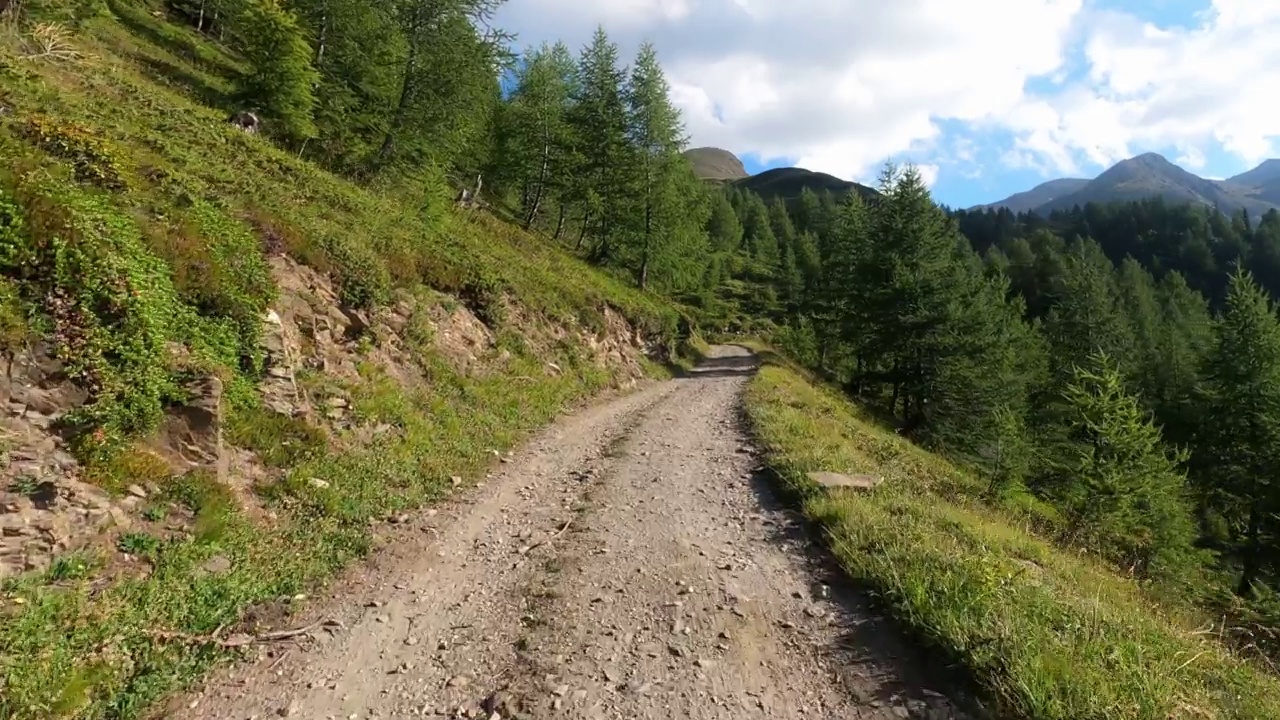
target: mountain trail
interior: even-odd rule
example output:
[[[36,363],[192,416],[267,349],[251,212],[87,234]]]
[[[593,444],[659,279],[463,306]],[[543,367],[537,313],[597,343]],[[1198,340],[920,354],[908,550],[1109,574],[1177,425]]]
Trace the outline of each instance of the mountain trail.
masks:
[[[740,423],[741,392],[757,363],[740,347],[720,346],[688,377],[657,384],[567,418],[539,434],[480,486],[437,510],[426,510],[391,528],[382,549],[336,582],[328,599],[316,601],[287,624],[316,627],[246,662],[215,673],[202,691],[174,699],[163,716],[200,719],[477,717],[482,718],[919,718],[938,720],[960,714],[921,668],[929,664],[897,637],[833,571],[799,517],[773,500]]]

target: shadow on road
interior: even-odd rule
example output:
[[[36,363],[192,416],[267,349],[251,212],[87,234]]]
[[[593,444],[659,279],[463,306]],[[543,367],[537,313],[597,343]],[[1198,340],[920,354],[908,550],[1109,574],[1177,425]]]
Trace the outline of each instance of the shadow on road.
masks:
[[[859,703],[891,713],[893,708],[905,709],[909,714],[902,717],[924,720],[987,720],[992,714],[980,703],[961,672],[934,653],[913,642],[899,625],[882,615],[866,590],[850,580],[826,545],[821,530],[807,521],[777,490],[777,479],[767,467],[757,466],[748,481],[758,501],[766,535],[771,542],[794,549],[803,559],[810,577],[829,588],[829,601],[836,609],[831,621],[845,629],[837,641],[824,649],[845,679],[845,686]]]

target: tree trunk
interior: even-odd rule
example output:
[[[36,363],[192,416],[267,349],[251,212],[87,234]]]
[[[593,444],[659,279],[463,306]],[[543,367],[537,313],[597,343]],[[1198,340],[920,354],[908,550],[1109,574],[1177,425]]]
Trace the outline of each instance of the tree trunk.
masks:
[[[202,0],[199,9],[197,24],[197,28],[198,32],[203,33],[204,29],[204,21],[206,4],[205,0]],[[7,0],[0,0],[0,11],[3,11],[4,7],[7,3]]]
[[[562,198],[559,205],[559,210],[557,223],[553,239],[557,241],[561,238],[562,233],[566,223],[566,204]]]
[[[549,168],[550,141],[546,138],[546,134],[544,131],[544,147],[541,166],[539,173],[536,189],[531,205],[528,209],[524,225],[526,230],[532,227],[543,200]]]
[[[1244,597],[1248,595],[1252,589],[1260,571],[1261,549],[1260,545],[1261,513],[1257,500],[1251,506],[1248,524],[1247,537],[1241,577],[1235,593],[1239,596]]]
[[[409,51],[405,61],[402,88],[394,115],[383,141],[376,155],[376,164],[380,166],[385,164],[391,156],[394,146],[395,135],[400,131],[407,117],[409,101],[412,95],[412,73],[416,60],[418,49],[415,43],[411,41],[409,45]]]
[[[575,246],[575,250],[580,251],[586,236],[590,217],[589,212],[585,212],[583,218],[582,224],[577,242]]]
[[[320,28],[317,40],[317,47],[314,65],[319,68],[323,60],[326,48],[326,43],[329,20],[326,3],[322,8],[320,23]]]

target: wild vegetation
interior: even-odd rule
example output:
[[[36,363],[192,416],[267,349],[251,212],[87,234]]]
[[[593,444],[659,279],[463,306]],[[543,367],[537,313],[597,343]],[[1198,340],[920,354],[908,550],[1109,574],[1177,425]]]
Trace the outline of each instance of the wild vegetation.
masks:
[[[420,10],[445,16],[386,14],[382,5],[207,2],[169,5],[117,1],[6,4],[0,43],[0,321],[6,354],[51,353],[89,398],[54,428],[68,438],[83,478],[120,499],[139,487],[147,491],[129,530],[0,585],[0,718],[135,717],[229,653],[207,638],[251,625],[254,608],[287,607],[377,544],[377,523],[447,495],[526,433],[621,379],[626,367],[597,362],[584,338],[616,333],[618,318],[646,338],[657,355],[673,360],[692,329],[686,311],[660,296],[635,289],[634,271],[600,272],[552,243],[477,210],[454,211],[447,176],[474,173],[494,126],[499,84],[491,69],[498,42],[474,29],[480,6],[422,2]],[[285,259],[302,263],[353,319],[356,378],[303,367],[296,381],[323,408],[319,417],[282,414],[265,403],[257,388],[268,376],[263,330],[267,309],[280,299],[279,273],[296,274]],[[210,376],[222,379],[225,442],[252,452],[264,470],[247,499],[208,472],[176,474],[147,445],[171,408],[185,403],[189,379]],[[484,323],[492,341],[477,370],[461,367],[437,349],[433,319],[466,310]],[[389,374],[379,322],[390,311],[403,315],[401,376]],[[263,116],[265,137],[246,134],[225,120],[247,106]],[[368,75],[388,70],[369,33],[414,77]],[[441,82],[444,61],[455,71],[475,70],[462,85]],[[24,475],[5,490],[36,495],[40,484]],[[350,421],[330,424],[321,414],[331,398]],[[320,43],[312,17],[334,23]],[[446,49],[436,31],[467,50]],[[420,34],[410,38],[389,31],[404,26]],[[667,267],[655,260],[652,286]],[[650,177],[665,178],[658,158]]]
[[[794,274],[786,260],[775,260],[766,281],[782,302],[758,309],[777,324],[773,342],[871,410],[900,435],[943,454],[979,478],[962,493],[968,508],[976,498],[1062,548],[1092,556],[1133,581],[1132,588],[1178,617],[1195,617],[1238,654],[1268,668],[1276,659],[1275,535],[1269,525],[1275,494],[1263,466],[1269,466],[1277,322],[1272,299],[1251,271],[1266,272],[1268,233],[1280,216],[1271,212],[1259,222],[1150,202],[1080,209],[1045,220],[1001,212],[949,213],[933,204],[914,170],[889,167],[873,200],[848,195],[840,204],[809,195],[763,222],[759,204],[749,199],[732,221],[715,225],[748,238],[796,238],[795,226],[822,228],[798,245],[798,258],[817,247],[817,272]],[[1167,254],[1204,241],[1212,246],[1197,274],[1185,276],[1161,263]],[[1081,706],[1067,702],[1063,714],[1037,709],[1033,717],[1071,717]],[[968,647],[969,638],[933,638],[952,650]],[[1157,717],[1144,702],[1128,705],[1135,717]],[[1202,701],[1243,718],[1254,716],[1216,701]],[[1098,227],[1103,243],[1082,234],[1058,235]],[[904,567],[892,564],[874,571],[900,575]],[[1031,713],[1025,697],[1009,702]],[[799,451],[792,440],[781,461]],[[1078,716],[1106,716],[1099,708]],[[1149,240],[1167,237],[1174,248]]]
[[[935,205],[915,170],[886,167],[876,193],[775,195],[701,185],[681,152],[687,138],[652,46],[625,64],[603,28],[581,50],[558,44],[522,49],[491,22],[500,0],[169,0],[31,0],[0,4],[0,339],[9,353],[48,346],[88,400],[60,421],[87,479],[116,495],[141,482],[158,488],[142,513],[154,525],[118,536],[111,551],[70,556],[4,585],[0,638],[0,717],[131,717],[223,656],[200,637],[243,620],[248,607],[304,595],[374,543],[371,523],[440,497],[499,450],[612,380],[580,341],[621,315],[668,357],[697,345],[695,329],[766,337],[844,396],[813,388],[791,371],[769,367],[752,386],[751,413],[776,465],[831,535],[840,559],[909,627],[956,659],[1004,710],[1023,717],[1276,716],[1276,679],[1260,669],[1277,656],[1280,495],[1269,478],[1280,429],[1280,327],[1268,293],[1280,292],[1280,213],[1259,221],[1149,202],[1074,210],[1042,219],[1003,212],[951,213]],[[266,406],[257,387],[267,373],[262,331],[286,257],[330,284],[347,318],[407,313],[403,338],[422,382],[409,388],[378,363],[376,332],[360,330],[357,380],[304,371],[298,381],[318,397],[349,402],[354,418],[390,430],[372,439],[306,422]],[[252,491],[273,521],[249,516],[222,483],[197,472],[175,478],[140,448],[193,378],[213,376],[225,386],[227,442],[251,451],[271,472]],[[434,351],[430,311],[461,303],[493,335],[492,372],[468,372]],[[889,476],[885,488],[863,498],[817,498],[802,483],[805,469],[864,469]],[[264,120],[256,137],[225,122],[245,110]],[[155,531],[178,513],[192,521],[181,534]],[[138,558],[146,573],[120,572],[118,556]],[[451,207],[458,186],[478,202]],[[229,561],[230,571],[204,571],[214,557]]]

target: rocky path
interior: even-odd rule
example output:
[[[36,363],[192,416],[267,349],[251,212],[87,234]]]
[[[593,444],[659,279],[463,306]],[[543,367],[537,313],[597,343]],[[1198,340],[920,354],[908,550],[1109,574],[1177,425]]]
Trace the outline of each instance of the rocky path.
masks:
[[[329,620],[332,627],[216,676],[202,692],[175,700],[166,716],[209,719],[478,717],[483,718],[951,718],[957,713],[913,666],[919,660],[825,571],[797,518],[776,505],[753,473],[756,463],[738,421],[740,394],[755,361],[741,348],[722,347],[691,377],[660,384],[569,418],[539,435],[480,487],[447,507],[396,527],[379,554],[335,585],[333,597],[290,622]]]

